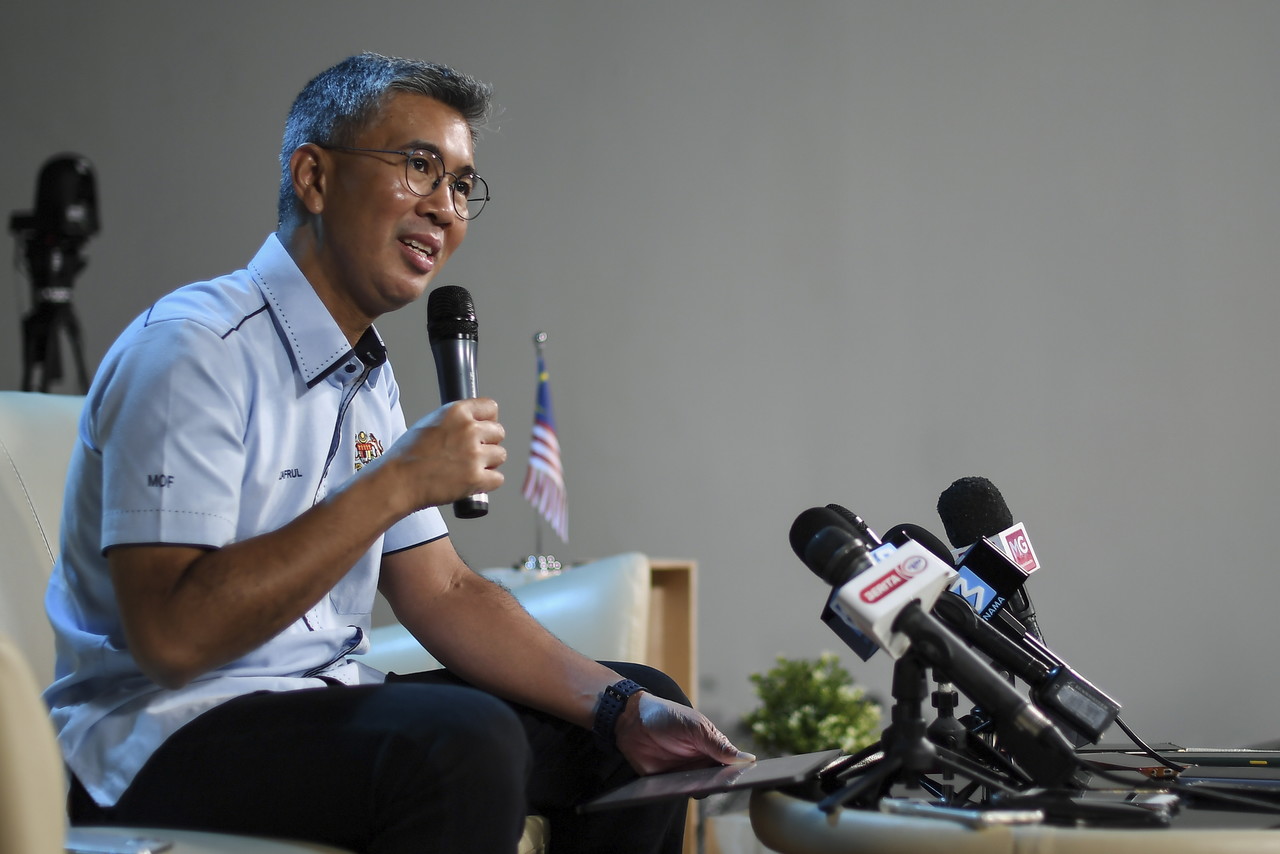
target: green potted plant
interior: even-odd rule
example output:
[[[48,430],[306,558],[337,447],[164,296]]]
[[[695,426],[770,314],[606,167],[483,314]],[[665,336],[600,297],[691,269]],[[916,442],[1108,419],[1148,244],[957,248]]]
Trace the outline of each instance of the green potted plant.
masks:
[[[761,757],[805,753],[837,747],[850,754],[880,738],[881,705],[864,695],[833,652],[824,652],[816,659],[789,659],[778,655],[775,666],[766,672],[750,674],[760,704],[741,719]],[[766,854],[767,850],[756,839],[740,798],[729,794],[726,800],[712,804],[703,803],[703,814],[707,824],[707,850],[719,854]]]
[[[807,753],[836,747],[850,754],[876,741],[880,734],[881,707],[860,689],[834,653],[825,651],[816,659],[790,659],[778,655],[774,667],[764,673],[754,673],[749,676],[761,703],[742,720],[763,753],[774,755]]]

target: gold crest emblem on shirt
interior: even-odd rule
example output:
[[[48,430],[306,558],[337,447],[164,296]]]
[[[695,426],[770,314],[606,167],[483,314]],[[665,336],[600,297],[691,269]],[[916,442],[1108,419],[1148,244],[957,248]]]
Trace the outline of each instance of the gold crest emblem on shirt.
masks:
[[[355,469],[358,470],[370,463],[382,454],[384,449],[380,440],[370,432],[361,431],[356,435],[355,444]]]

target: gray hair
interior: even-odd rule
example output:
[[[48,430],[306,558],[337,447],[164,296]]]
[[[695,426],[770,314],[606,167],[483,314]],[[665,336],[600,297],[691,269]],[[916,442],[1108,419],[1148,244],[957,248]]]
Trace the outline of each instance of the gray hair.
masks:
[[[305,86],[294,101],[286,122],[280,155],[281,175],[278,214],[281,225],[292,221],[299,211],[289,164],[292,153],[300,146],[309,142],[328,145],[351,145],[392,93],[406,92],[430,97],[456,110],[467,122],[474,142],[491,113],[492,86],[440,64],[386,56],[366,52],[347,59],[320,73]]]

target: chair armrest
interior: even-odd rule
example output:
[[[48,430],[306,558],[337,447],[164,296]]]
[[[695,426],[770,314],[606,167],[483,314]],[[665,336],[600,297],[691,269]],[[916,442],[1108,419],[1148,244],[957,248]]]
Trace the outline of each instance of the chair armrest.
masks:
[[[640,552],[621,554],[566,570],[560,574],[512,587],[511,592],[530,614],[568,646],[593,659],[644,662],[647,652],[650,599],[650,574],[648,558]],[[368,665],[384,672],[408,673],[437,668],[441,666],[403,627],[394,624],[372,628],[370,634],[371,650],[361,658]],[[493,571],[492,575],[501,579],[503,571]]]

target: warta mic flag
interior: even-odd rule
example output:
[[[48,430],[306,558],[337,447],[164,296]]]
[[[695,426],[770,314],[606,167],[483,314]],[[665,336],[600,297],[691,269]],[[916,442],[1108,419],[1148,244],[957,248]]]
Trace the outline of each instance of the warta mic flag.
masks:
[[[542,347],[548,336],[540,331],[534,338],[537,351],[538,386],[527,472],[522,490],[523,494],[546,520],[559,537],[567,544],[567,503],[559,445],[552,407],[552,401]]]

